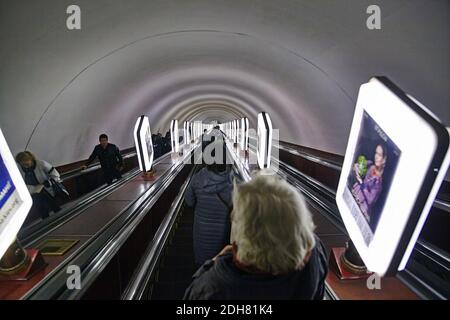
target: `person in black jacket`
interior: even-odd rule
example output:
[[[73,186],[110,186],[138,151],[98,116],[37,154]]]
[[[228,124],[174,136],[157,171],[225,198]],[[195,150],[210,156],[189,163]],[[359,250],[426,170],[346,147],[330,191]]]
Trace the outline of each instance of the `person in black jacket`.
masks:
[[[215,257],[205,262],[201,268],[194,274],[192,283],[186,290],[184,299],[193,300],[289,300],[293,299],[310,300],[321,300],[324,296],[328,261],[324,245],[314,233],[314,226],[311,215],[301,195],[286,182],[266,172],[262,172],[247,183],[235,186],[233,194],[233,205],[231,233],[231,245],[227,246]]]
[[[231,196],[233,187],[231,166],[226,164],[226,149],[223,140],[215,142],[216,148],[211,149],[211,154],[207,165],[195,174],[187,188],[185,195],[185,202],[187,206],[194,209],[193,240],[194,257],[196,266],[199,267],[207,260],[213,258],[225,245],[230,243],[230,212],[232,208],[232,201]],[[219,151],[222,147],[222,152],[216,156],[215,151]]]
[[[101,134],[99,137],[100,144],[95,147],[92,153],[85,164],[82,168],[83,170],[98,157],[100,163],[103,171],[106,182],[108,185],[111,184],[114,178],[121,179],[121,171],[123,168],[123,159],[117,146],[108,142],[108,136],[105,134]]]

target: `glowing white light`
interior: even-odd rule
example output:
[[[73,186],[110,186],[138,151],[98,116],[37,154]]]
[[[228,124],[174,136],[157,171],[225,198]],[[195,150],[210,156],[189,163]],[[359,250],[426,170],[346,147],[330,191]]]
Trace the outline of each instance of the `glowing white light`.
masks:
[[[258,131],[257,144],[257,156],[258,164],[261,169],[266,168],[270,168],[271,155],[272,147],[272,123],[270,117],[267,113],[263,112],[258,114],[257,131]]]
[[[190,125],[188,121],[185,121],[184,124],[184,144],[190,144],[190,135],[189,133]]]
[[[336,197],[337,204],[346,228],[360,255],[369,270],[381,275],[393,273],[404,268],[425,221],[450,162],[449,141],[449,132],[432,117],[420,111],[421,107],[385,79],[372,78],[367,84],[363,84],[360,89]],[[384,205],[378,212],[380,216],[375,230],[364,228],[367,218],[358,215],[361,211],[348,186],[348,178],[353,170],[361,130],[369,130],[362,127],[363,118],[368,116],[376,123],[375,130],[380,129],[380,137],[385,135],[400,150],[397,164],[393,171],[390,186],[385,184],[381,187],[388,189]],[[429,164],[437,160],[438,174],[434,173]],[[425,181],[430,182],[428,189],[424,189],[426,185]]]
[[[178,120],[174,119],[176,120],[172,120],[170,126],[171,142],[172,152],[178,152],[179,150],[179,137],[178,124]]]
[[[241,135],[240,139],[241,149],[244,150],[248,150],[249,134],[248,129],[249,131],[249,122],[248,118],[245,117],[241,119]]]
[[[153,148],[151,132],[149,121],[147,116],[142,115],[137,119],[134,130],[134,137],[137,154],[138,158],[139,166],[141,171],[146,172],[150,171],[152,167],[154,155],[153,152]]]
[[[234,142],[237,144],[239,141],[239,120],[235,119],[237,120],[234,120],[235,125],[235,129]]]

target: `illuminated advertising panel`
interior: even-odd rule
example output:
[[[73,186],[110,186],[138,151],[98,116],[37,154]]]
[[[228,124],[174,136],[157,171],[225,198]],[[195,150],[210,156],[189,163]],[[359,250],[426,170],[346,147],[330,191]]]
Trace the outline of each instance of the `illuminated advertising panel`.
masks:
[[[32,205],[32,199],[25,184],[1,130],[0,131],[0,260],[8,248],[13,242],[25,219]]]
[[[271,155],[272,143],[272,123],[269,115],[264,112],[258,113],[257,130],[257,156],[258,164],[261,169],[270,168]]]
[[[371,79],[368,83],[362,85],[360,89],[336,197],[337,204],[347,230],[361,257],[369,270],[380,275],[392,274],[404,268],[432,205],[450,162],[449,143],[449,132],[434,115],[408,96],[385,77]]]
[[[151,131],[148,117],[143,115],[137,119],[134,130],[134,136],[139,165],[141,171],[146,172],[151,171],[154,157]]]

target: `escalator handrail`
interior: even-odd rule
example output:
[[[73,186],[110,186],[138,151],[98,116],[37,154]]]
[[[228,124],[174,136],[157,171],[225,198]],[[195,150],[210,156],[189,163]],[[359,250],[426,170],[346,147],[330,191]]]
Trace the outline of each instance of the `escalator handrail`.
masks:
[[[279,149],[283,150],[291,154],[299,156],[305,159],[319,164],[333,169],[341,172],[342,168],[342,164],[337,162],[332,162],[329,160],[319,156],[315,155],[302,151],[297,150],[288,146],[283,145],[280,143],[273,143],[272,146]],[[450,202],[443,199],[438,194],[434,201],[433,206],[450,213]],[[256,141],[256,138],[252,137],[248,137],[251,139]],[[324,188],[328,188],[326,186],[319,182]],[[250,146],[254,148],[253,144]],[[274,159],[276,158],[271,158]]]
[[[272,160],[287,167],[294,172],[308,180],[310,184],[315,186],[319,190],[324,191],[331,194],[335,199],[336,191],[328,187],[322,183],[315,179],[301,172],[297,169],[273,157],[272,156]],[[435,199],[433,206],[437,207],[442,210],[450,212],[450,203],[437,199]],[[439,261],[449,261],[449,256],[444,254],[442,251],[434,250],[430,250],[435,252],[436,256],[438,257]],[[417,242],[420,246],[431,247],[427,243],[422,240],[418,239]],[[255,150],[255,147],[252,145],[249,146]],[[449,266],[450,268],[450,263]]]
[[[342,167],[342,163],[340,163],[336,161],[332,161],[316,155],[311,154],[307,152],[298,150],[294,148],[284,145],[283,145],[280,140],[278,143],[272,143],[272,146],[283,150],[295,155],[297,155],[311,161],[338,171],[341,171]],[[249,136],[249,139],[254,140],[256,141],[256,137]]]
[[[185,160],[200,144],[196,144],[164,173],[146,192],[126,206],[120,213],[91,238],[73,253],[62,263],[48,274],[39,284],[31,289],[22,299],[36,299],[40,300],[45,299],[80,299],[94,281],[98,277],[145,216],[145,214],[156,202],[168,186],[181,171],[185,164]],[[71,290],[67,288],[66,283],[67,278],[66,267],[70,265],[76,265],[81,269],[82,286],[80,290]]]
[[[101,166],[99,162],[95,162],[87,167],[85,170],[81,169],[81,167],[77,168],[67,171],[63,172],[60,177],[62,183],[63,182],[67,180],[80,176],[81,176],[96,170],[100,169]],[[130,158],[137,156],[136,151],[132,151],[122,155],[122,156],[124,160]]]
[[[161,223],[153,239],[147,248],[139,264],[122,296],[122,300],[141,300],[143,297],[146,289],[151,278],[154,273],[161,254],[166,244],[182,206],[185,193],[195,171],[195,165],[189,175],[181,187],[177,196],[173,202],[168,212]]]
[[[97,188],[80,198],[76,200],[67,207],[62,209],[61,211],[38,223],[25,228],[19,232],[19,239],[21,240],[22,244],[29,247],[35,244],[52,231],[58,228],[69,221],[114,192],[138,175],[140,171],[139,169],[134,169],[126,174],[123,178],[116,181],[110,185],[103,185]],[[154,161],[155,165],[168,157],[170,153],[166,153]]]
[[[195,171],[195,166],[180,189],[180,191],[176,198],[173,202],[169,211],[158,229],[157,233],[145,252],[144,256],[134,274],[130,283],[122,295],[122,300],[141,300],[145,293],[145,291],[152,276],[155,271],[157,264],[160,259],[168,238],[171,232],[184,200],[184,195]],[[239,174],[238,178],[242,181],[247,181],[250,177],[248,171],[235,159],[233,166],[233,170]],[[233,152],[229,154],[233,156]]]
[[[247,167],[243,165],[237,156],[232,147],[229,147],[227,144],[228,149],[229,149],[234,161],[236,169],[241,175],[241,177],[242,181],[246,182],[250,180],[251,176]],[[339,300],[339,298],[326,281],[325,283],[325,298],[332,300]],[[308,191],[303,188],[301,190],[304,194]],[[249,149],[254,149],[254,147],[249,144]],[[299,188],[298,184],[294,187]],[[309,199],[305,197],[307,201]],[[341,228],[338,229],[342,230]],[[282,164],[282,162],[279,163]]]
[[[448,263],[450,260],[448,253],[443,252],[439,250],[434,249],[431,245],[426,242],[422,240],[418,239],[414,248],[413,253],[417,254],[432,262],[436,265],[440,266],[449,272],[450,268],[450,263]],[[319,200],[318,205],[327,212],[332,214],[330,221],[334,223],[335,226],[342,230],[345,230],[345,227],[335,205],[331,206],[327,203],[326,204]],[[329,192],[329,188],[325,188],[321,189],[325,185],[310,177],[309,178],[310,181],[314,180],[315,182],[313,187],[323,192]],[[433,297],[440,298],[443,296],[439,294],[433,289],[431,292]],[[296,169],[286,164],[283,165],[289,166],[291,170],[296,171],[301,175],[305,177],[305,174],[301,173]],[[272,160],[278,161],[281,165],[283,162],[276,159],[272,156]],[[407,277],[402,277],[398,277],[403,280],[407,279]],[[412,289],[413,285],[405,282]],[[429,295],[420,294],[424,297],[428,297]],[[419,279],[418,274],[413,277]],[[253,149],[256,147],[252,146],[250,147]],[[304,189],[300,188],[303,193]],[[406,268],[405,270],[409,272]]]
[[[90,207],[94,205],[131,180],[139,174],[139,170],[135,169],[121,179],[108,186],[102,185],[86,195],[78,199],[72,204],[63,209],[59,212],[52,215],[44,220],[25,228],[19,232],[19,238],[26,247],[32,246],[48,234],[62,225],[66,223],[80,214]]]

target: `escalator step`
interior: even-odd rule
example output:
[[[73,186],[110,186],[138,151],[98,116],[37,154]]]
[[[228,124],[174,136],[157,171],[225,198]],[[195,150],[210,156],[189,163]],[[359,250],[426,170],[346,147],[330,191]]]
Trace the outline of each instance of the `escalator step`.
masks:
[[[193,242],[193,231],[194,213],[190,210],[185,210],[182,215],[169,246],[159,271],[158,282],[154,284],[151,299],[155,300],[182,299],[186,288],[190,285],[192,277],[196,270],[194,259]]]

